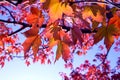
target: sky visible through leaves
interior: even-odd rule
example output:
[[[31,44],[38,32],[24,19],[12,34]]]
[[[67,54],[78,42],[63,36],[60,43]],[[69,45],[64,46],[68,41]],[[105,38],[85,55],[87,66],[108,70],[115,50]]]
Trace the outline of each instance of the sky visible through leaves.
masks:
[[[43,65],[38,62],[36,63],[31,63],[34,65],[30,65],[28,68],[26,65],[23,61],[22,59],[14,59],[14,60],[10,62],[6,62],[5,66],[3,67],[5,68],[1,68],[0,71],[0,79],[3,80],[49,80],[47,79],[52,80],[62,80],[62,79],[59,74],[59,72],[63,72],[67,73],[68,76],[71,70],[70,69],[66,69],[64,66],[64,62],[65,63],[61,57],[60,60],[56,61],[56,63],[48,64]],[[77,53],[74,57],[73,63],[74,67],[74,68],[78,66],[87,59],[91,62],[92,62],[92,58],[93,59],[96,52],[98,52],[99,48],[98,50],[98,44],[96,45],[94,45],[92,49],[88,51],[88,53],[87,54],[82,56],[78,56]],[[116,61],[117,57],[119,54],[112,49],[111,50],[108,56],[108,60],[111,60],[111,67],[115,67],[113,66],[116,65]],[[25,40],[24,39],[24,38],[21,34],[20,37],[21,41]],[[102,43],[103,43],[103,41],[99,42]],[[114,54],[114,55],[111,54],[115,53]]]
[[[13,22],[10,21],[12,20],[7,19],[8,16],[4,17],[3,18],[1,13],[0,17],[4,23],[0,25],[6,25],[11,28],[11,32],[5,34],[5,33],[1,31],[2,36],[0,37],[1,41],[1,50],[5,51],[5,53],[1,52],[1,64],[0,62],[2,68],[0,70],[0,79],[3,80],[62,80],[62,78],[59,73],[64,72],[66,73],[69,78],[69,76],[70,72],[75,70],[77,66],[80,67],[82,66],[78,66],[85,62],[94,64],[98,65],[101,63],[103,68],[103,76],[104,74],[104,69],[108,70],[107,69],[108,65],[107,68],[105,64],[109,64],[109,60],[111,61],[110,63],[110,67],[114,68],[116,64],[117,60],[117,58],[119,55],[114,49],[115,43],[114,45],[115,40],[119,40],[118,35],[120,35],[120,29],[119,25],[120,25],[119,19],[120,21],[119,11],[115,10],[115,12],[111,9],[106,11],[105,5],[99,5],[101,4],[93,5],[88,5],[81,7],[84,9],[79,8],[81,13],[79,15],[81,15],[82,16],[78,16],[79,9],[77,13],[77,6],[76,4],[76,9],[75,11],[73,10],[74,6],[70,6],[70,4],[65,4],[70,1],[67,1],[63,4],[61,0],[47,0],[41,9],[39,9],[36,7],[31,6],[29,9],[30,14],[24,14],[21,18],[17,16],[16,15],[14,19],[12,15],[13,14],[10,14],[11,18],[13,18]],[[22,47],[19,51],[12,49],[17,45],[11,46],[9,46],[10,44],[5,45],[8,40],[8,44],[9,42],[13,45],[14,41],[10,40],[10,36],[13,35],[16,30],[18,30],[18,34],[17,34],[19,38],[18,40],[14,37],[17,41],[18,44],[21,43]],[[48,22],[49,23],[45,22],[45,15],[42,11],[42,9],[50,10],[47,13],[49,17]],[[89,70],[91,74],[95,75],[94,69],[94,65],[92,67],[88,66],[89,67],[88,72]],[[97,63],[93,61],[97,53],[102,55],[97,57],[101,59],[98,59]],[[91,33],[85,34],[82,32],[83,28],[81,27],[85,27],[84,30],[87,30],[88,27],[90,32]],[[75,16],[80,18],[79,23],[77,23],[77,18],[73,17]],[[65,31],[63,27],[71,29],[68,31]],[[50,59],[47,59],[52,53],[57,53],[52,56],[51,55]],[[6,62],[4,55],[5,55],[9,56]],[[23,22],[27,22],[28,24],[21,23],[20,20],[22,20],[23,18]],[[21,56],[23,57],[19,59],[18,58],[20,57],[14,57],[14,55]],[[70,63],[68,66],[69,60],[73,65],[72,69]],[[43,31],[39,32],[40,28],[41,28],[44,27]],[[71,17],[71,23],[67,17],[67,16]],[[34,4],[34,2],[30,2],[33,0],[30,0],[29,4]],[[9,23],[16,23],[12,25],[9,25]],[[47,63],[47,64],[44,63],[50,61],[51,64]],[[5,8],[5,10],[7,10],[2,4],[1,7]],[[16,24],[23,25],[23,27],[19,26]],[[81,48],[82,50],[83,48],[83,53],[81,50],[77,50]],[[63,22],[59,22],[59,21],[63,19]],[[110,16],[106,13],[108,13],[113,16]],[[7,41],[6,42],[4,38],[6,37]],[[102,63],[98,60],[103,60]],[[68,19],[64,22],[65,18]],[[9,57],[11,61],[12,62],[9,62]],[[70,35],[72,36],[68,35],[70,30]],[[44,41],[46,41],[46,44],[44,44]],[[48,55],[47,52],[51,52]],[[96,67],[96,72],[97,70],[97,65]],[[8,9],[8,13],[10,13],[9,11]],[[25,18],[23,17],[27,15]],[[12,34],[12,30],[13,28],[13,32]],[[5,60],[5,64],[4,66],[4,62]],[[89,74],[87,76],[91,77],[89,75]],[[17,11],[16,9],[15,14]],[[69,26],[70,24],[70,27],[66,27]],[[6,31],[7,32],[7,29],[5,29]],[[11,60],[14,58],[16,59]],[[100,75],[99,78],[101,79]],[[16,52],[16,54],[13,53]],[[20,54],[17,53],[20,52]],[[46,58],[47,61],[45,61]],[[80,76],[79,79],[81,79]],[[117,1],[119,0],[114,0]],[[109,11],[111,12],[106,12]],[[6,22],[8,23],[7,25]],[[24,30],[21,29],[23,28]],[[88,42],[87,40],[88,37]],[[47,46],[48,48],[45,47]],[[8,48],[3,48],[6,47]],[[46,48],[45,50],[43,49]],[[74,52],[74,57],[73,55]],[[85,69],[84,65],[83,66]]]

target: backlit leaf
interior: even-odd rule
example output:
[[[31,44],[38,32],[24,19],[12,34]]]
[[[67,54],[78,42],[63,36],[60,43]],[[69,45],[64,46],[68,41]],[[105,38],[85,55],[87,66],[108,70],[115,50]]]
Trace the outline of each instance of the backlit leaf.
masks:
[[[104,42],[106,46],[107,50],[109,50],[114,42],[114,35],[117,34],[115,35],[120,35],[120,30],[117,28],[113,26],[115,25],[110,25],[106,27],[105,26],[101,27],[95,35],[94,38],[94,44],[98,43],[100,41],[104,38],[105,38],[104,41]]]
[[[37,27],[32,27],[32,28],[23,33],[26,37],[36,36],[38,34],[39,30],[39,28]]]
[[[92,24],[92,30],[96,29],[98,27],[99,23],[100,22],[93,21]]]
[[[53,38],[50,38],[49,45],[48,43],[50,50],[53,46],[57,45],[58,41]]]
[[[59,26],[55,26],[51,27],[51,33],[53,33],[53,36],[55,40],[60,40],[60,37],[59,32],[61,29],[61,27]]]
[[[94,44],[95,44],[102,40],[106,33],[106,27],[105,26],[101,26],[103,27],[99,28],[98,32],[95,34],[94,39]]]
[[[70,59],[71,55],[70,54],[70,50],[68,45],[63,42],[62,43],[62,58],[63,58],[65,62]]]
[[[78,39],[80,44],[82,47],[82,44],[83,40],[81,36],[82,36],[82,33],[78,27],[74,26],[72,29],[72,39],[75,45]]]
[[[44,21],[44,18],[42,14],[42,11],[35,7],[32,7],[30,8],[31,14],[28,14],[26,18],[26,21],[30,24],[34,25],[35,27],[38,23],[39,27],[41,27]]]
[[[33,44],[32,47],[33,52],[34,56],[35,58],[39,49],[40,43],[41,45],[41,40],[39,34],[36,39],[35,39]]]
[[[66,60],[70,59],[71,55],[70,56],[70,51],[69,46],[65,43],[61,41],[60,42],[59,40],[57,49],[56,53],[56,57],[55,61],[58,60],[62,55],[62,58],[65,60],[63,61],[68,61]]]
[[[56,3],[51,6],[50,7],[49,14],[50,18],[50,22],[53,22],[57,20],[62,18],[62,15],[63,13],[69,16],[73,16],[73,12],[72,8],[68,5],[66,5],[58,2]]]
[[[94,20],[98,22],[102,22],[103,21],[103,17],[104,13],[102,16],[101,11],[101,9],[100,11],[98,6],[98,9],[96,5],[96,7],[94,6],[86,6],[83,11],[82,14],[83,19],[90,18],[90,17]],[[104,11],[103,10],[103,12],[104,12]]]
[[[62,43],[63,42],[59,41],[57,47],[56,56],[55,61],[59,59],[62,55]]]
[[[40,10],[39,9],[35,7],[31,7],[30,10],[32,14],[39,16],[40,14]]]
[[[0,41],[0,46],[3,50],[4,46],[4,43],[1,39]]]
[[[118,27],[120,30],[120,19],[119,15],[115,14],[114,14],[112,18],[110,19],[109,24],[112,25],[113,25],[114,23],[115,27]]]
[[[120,30],[113,25],[110,25],[109,27],[108,25],[105,36],[105,41],[104,42],[106,46],[106,47],[108,51],[114,42],[114,35],[113,37],[114,34],[119,35],[120,34]]]
[[[36,36],[31,36],[33,37],[27,37],[27,38],[22,45],[24,49],[24,53],[26,54],[30,49],[33,43],[36,38]]]

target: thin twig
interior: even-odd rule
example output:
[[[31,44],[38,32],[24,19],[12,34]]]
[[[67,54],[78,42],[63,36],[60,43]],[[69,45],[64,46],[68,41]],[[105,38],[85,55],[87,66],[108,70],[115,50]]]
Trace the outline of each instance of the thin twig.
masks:
[[[15,20],[15,19],[13,15],[12,14],[9,9],[2,5],[0,5],[2,7],[8,11],[13,20],[14,22]]]
[[[120,8],[120,4],[118,4],[113,2],[107,1],[109,0],[103,1],[87,1],[85,0],[83,1],[84,0],[80,1],[69,2],[70,4],[70,5],[78,3],[97,3],[109,5],[109,4],[114,6],[118,8]]]
[[[110,51],[112,46],[113,46],[114,42],[111,47],[108,49],[106,54],[103,60],[97,67],[98,67],[103,64],[105,64],[105,62]]]

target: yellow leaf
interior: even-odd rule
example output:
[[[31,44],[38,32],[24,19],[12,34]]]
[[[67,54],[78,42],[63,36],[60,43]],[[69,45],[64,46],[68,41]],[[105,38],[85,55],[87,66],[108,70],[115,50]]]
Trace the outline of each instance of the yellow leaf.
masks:
[[[42,3],[46,2],[46,0],[40,0],[40,3]]]
[[[43,4],[43,8],[46,9],[50,8],[52,5],[59,2],[59,0],[45,0],[45,3]]]
[[[50,38],[49,44],[48,44],[50,49],[58,43],[58,40],[53,39],[55,38]]]
[[[62,18],[62,15],[63,13],[69,16],[73,16],[73,12],[72,8],[68,5],[66,5],[58,2],[50,6],[49,14],[50,18],[50,22],[53,22],[57,20]]]
[[[102,16],[100,11],[98,9],[97,12],[92,11],[93,9],[92,8],[94,7],[87,7],[89,6],[85,7],[85,8],[82,13],[82,15],[83,19],[92,18],[94,20],[92,21],[102,22],[103,20],[103,16]],[[96,12],[96,16],[95,14]],[[94,8],[94,10],[95,10],[95,9]]]

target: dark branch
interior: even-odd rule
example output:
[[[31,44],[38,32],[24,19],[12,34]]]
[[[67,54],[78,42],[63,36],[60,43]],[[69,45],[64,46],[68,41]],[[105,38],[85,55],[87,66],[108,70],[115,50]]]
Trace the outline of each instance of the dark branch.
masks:
[[[9,34],[9,36],[10,36],[17,33],[17,32],[21,31],[27,27],[31,27],[32,25],[26,23],[13,21],[2,20],[0,19],[1,22],[9,23],[16,24],[24,26],[23,27]],[[82,33],[96,33],[98,31],[96,30],[91,31],[90,29],[80,29]],[[70,27],[66,26],[64,26],[60,25],[62,28],[68,31],[70,31]],[[48,25],[44,24],[43,23],[42,28],[46,28],[46,26]]]
[[[7,35],[10,36],[19,32],[25,29],[26,27],[24,25],[23,27]]]
[[[0,22],[10,23],[14,24],[23,25],[21,26],[31,27],[31,25],[26,23],[21,22],[13,21],[4,20],[0,19]]]
[[[97,67],[101,67],[99,66],[106,63],[105,62],[109,53],[111,49],[112,45],[107,51],[107,52],[103,60]],[[112,46],[113,45],[114,44],[113,42]]]
[[[70,2],[69,1],[70,5],[78,3],[99,3],[107,5],[109,4],[114,6],[118,8],[120,8],[120,4],[118,4],[113,2],[107,1],[109,0],[103,1],[92,1],[83,0],[79,1]]]

